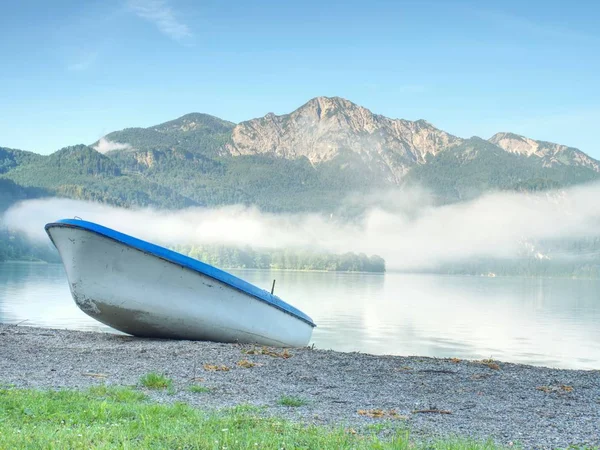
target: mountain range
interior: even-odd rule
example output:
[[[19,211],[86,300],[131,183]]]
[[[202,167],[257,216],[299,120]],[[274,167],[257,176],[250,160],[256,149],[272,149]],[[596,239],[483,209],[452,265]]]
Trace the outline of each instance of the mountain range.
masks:
[[[21,199],[55,196],[98,201],[121,206],[154,206],[162,208],[178,208],[203,205],[210,206],[239,203],[256,205],[266,211],[317,211],[328,212],[339,211],[348,196],[395,188],[423,187],[432,192],[441,204],[474,198],[491,190],[535,191],[568,186],[600,179],[600,163],[576,148],[532,139],[507,132],[498,133],[488,139],[458,137],[437,128],[425,120],[411,121],[384,117],[342,98],[316,97],[289,114],[277,115],[273,113],[237,124],[205,114],[193,113],[165,123],[147,128],[128,128],[111,133],[94,143],[63,148],[47,156],[25,151],[0,147],[0,211]]]

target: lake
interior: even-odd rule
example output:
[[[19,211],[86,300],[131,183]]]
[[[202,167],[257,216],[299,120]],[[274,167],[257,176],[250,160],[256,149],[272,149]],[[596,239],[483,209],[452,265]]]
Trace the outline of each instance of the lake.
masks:
[[[317,324],[312,341],[316,348],[379,354],[412,355],[474,359],[491,358],[505,361],[565,368],[600,369],[600,280],[587,280],[497,277],[438,276],[432,275],[283,272],[253,270],[229,270],[235,274],[270,291],[272,279],[277,279],[275,293],[310,315]],[[71,297],[62,264],[0,263],[0,323],[99,331],[112,331],[108,327],[88,317],[76,307]]]

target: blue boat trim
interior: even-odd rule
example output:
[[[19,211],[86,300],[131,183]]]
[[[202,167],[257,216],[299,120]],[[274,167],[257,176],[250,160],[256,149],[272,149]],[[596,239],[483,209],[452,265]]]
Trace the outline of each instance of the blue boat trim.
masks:
[[[278,297],[229,273],[210,265],[168,249],[100,225],[95,223],[76,219],[63,219],[56,222],[47,224],[45,228],[46,232],[53,227],[71,227],[93,232],[123,244],[202,274],[212,278],[281,310],[305,322],[313,327],[317,327],[312,319],[301,311],[285,302]]]

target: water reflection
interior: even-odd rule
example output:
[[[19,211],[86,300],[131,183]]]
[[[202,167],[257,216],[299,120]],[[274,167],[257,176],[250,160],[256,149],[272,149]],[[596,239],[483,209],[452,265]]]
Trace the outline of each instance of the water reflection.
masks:
[[[461,277],[440,276],[283,272],[238,270],[232,272],[266,289],[270,289],[272,280],[276,278],[276,293],[313,317],[318,325],[312,338],[317,347],[370,353],[469,358],[496,358],[502,360],[560,367],[600,369],[600,282],[588,280]],[[27,319],[27,324],[54,327],[96,330],[110,329],[83,314],[74,304],[70,296],[63,269],[61,265],[0,264],[0,321],[14,323]]]
[[[75,304],[71,297],[63,266],[59,264],[25,263],[0,263],[0,321],[4,323],[57,328],[65,328],[95,331],[108,331],[112,329],[85,315]]]
[[[446,276],[337,274],[277,273],[242,271],[238,273],[264,287],[270,286],[270,279],[276,276],[279,295],[310,313],[318,324],[313,340],[318,347],[382,354],[405,354],[468,358],[496,358],[511,361],[565,367],[600,368],[600,328],[596,326],[600,318],[600,282],[593,280],[457,277]]]

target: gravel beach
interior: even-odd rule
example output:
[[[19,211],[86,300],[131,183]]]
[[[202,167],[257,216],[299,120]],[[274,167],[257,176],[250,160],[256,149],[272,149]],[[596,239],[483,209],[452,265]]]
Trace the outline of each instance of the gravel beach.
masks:
[[[145,339],[115,334],[46,329],[0,324],[0,383],[26,388],[84,388],[96,384],[137,385],[141,376],[153,371],[165,374],[174,381],[174,390],[148,392],[158,402],[182,401],[206,409],[246,404],[262,406],[264,413],[302,422],[350,427],[360,431],[370,424],[383,423],[409,429],[415,437],[454,436],[493,439],[500,444],[521,446],[525,448],[554,448],[572,445],[600,445],[600,371],[561,370],[491,361],[467,361],[418,357],[379,356],[357,353],[344,353],[307,348],[283,350],[232,344]],[[295,396],[307,401],[305,405],[297,407],[278,405],[281,396]],[[211,390],[205,393],[193,393],[187,390],[193,383],[205,386]],[[378,409],[384,417],[369,417]]]

